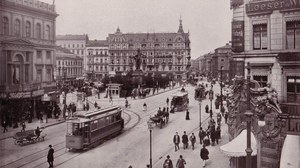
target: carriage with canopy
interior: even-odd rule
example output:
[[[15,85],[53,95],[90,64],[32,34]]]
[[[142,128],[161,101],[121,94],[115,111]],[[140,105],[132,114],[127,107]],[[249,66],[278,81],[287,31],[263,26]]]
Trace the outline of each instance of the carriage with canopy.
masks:
[[[171,105],[171,109],[178,112],[179,111],[183,111],[187,109],[188,107],[189,101],[188,96],[188,92],[182,89],[182,90],[179,91],[173,94],[172,95]]]

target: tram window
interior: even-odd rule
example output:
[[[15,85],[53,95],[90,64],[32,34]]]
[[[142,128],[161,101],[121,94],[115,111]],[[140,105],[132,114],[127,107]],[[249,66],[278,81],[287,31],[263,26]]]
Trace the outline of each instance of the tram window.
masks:
[[[99,121],[98,126],[99,128],[105,126],[105,118],[101,118]]]
[[[91,130],[93,130],[97,129],[98,121],[99,120],[94,120],[96,121],[93,121],[91,126]]]
[[[78,123],[74,123],[73,126],[73,135],[79,135],[79,124]]]
[[[121,119],[121,113],[119,113],[116,115],[116,119],[117,121]]]
[[[111,117],[111,122],[115,122],[115,117],[117,116],[114,115],[112,116]]]
[[[106,120],[107,124],[111,123],[111,116],[108,116],[107,118],[106,116]]]

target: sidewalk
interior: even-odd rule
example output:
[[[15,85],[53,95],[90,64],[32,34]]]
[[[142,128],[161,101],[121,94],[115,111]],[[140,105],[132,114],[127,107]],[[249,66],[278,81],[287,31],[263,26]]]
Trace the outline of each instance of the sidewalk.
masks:
[[[51,126],[65,122],[65,120],[64,119],[60,120],[51,118],[47,118],[47,124],[45,118],[43,122],[44,123],[40,123],[40,120],[36,119],[33,119],[32,123],[25,122],[26,126],[26,130],[36,129],[38,127],[43,128],[43,129],[48,127]],[[8,138],[12,138],[16,133],[21,131],[22,129],[20,123],[18,128],[8,127],[7,126],[8,132],[3,133],[3,127],[1,127],[0,140],[6,139]]]
[[[173,163],[173,167],[176,167],[176,164],[180,154],[181,155],[182,155],[186,162],[186,167],[191,168],[197,168],[202,167],[203,162],[201,158],[200,157],[200,151],[202,147],[199,142],[198,132],[194,132],[196,139],[195,149],[193,151],[191,147],[190,140],[188,149],[183,150],[182,143],[179,144],[180,148],[181,149],[176,152],[175,153],[173,145],[171,151],[163,156],[158,162],[154,163],[153,167],[155,168],[159,168],[163,166],[163,163],[166,158],[167,155],[169,155]],[[220,147],[221,146],[229,142],[228,133],[228,128],[224,121],[224,118],[222,118],[221,131],[221,139],[219,140],[219,144],[215,144],[215,146],[210,146],[212,145],[205,147],[208,149],[209,153],[209,160],[206,161],[206,166],[204,167],[212,168],[216,168],[220,167],[225,168],[230,168],[229,161],[229,157],[225,155],[221,152]],[[202,125],[203,128],[207,128],[207,122],[204,122]],[[189,133],[188,137],[191,135]]]

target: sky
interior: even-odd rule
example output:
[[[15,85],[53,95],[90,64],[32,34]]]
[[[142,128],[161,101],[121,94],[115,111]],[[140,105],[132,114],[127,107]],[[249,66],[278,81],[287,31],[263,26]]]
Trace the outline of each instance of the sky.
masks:
[[[56,11],[59,15],[56,20],[56,35],[73,34],[88,34],[90,40],[104,40],[110,34],[114,33],[119,25],[121,33],[130,33],[177,32],[179,25],[179,20],[181,16],[184,31],[190,33],[191,47],[191,57],[194,59],[202,55],[212,51],[216,48],[223,46],[231,40],[231,28],[232,12],[230,9],[230,0],[55,0]],[[54,0],[40,0],[52,4]]]

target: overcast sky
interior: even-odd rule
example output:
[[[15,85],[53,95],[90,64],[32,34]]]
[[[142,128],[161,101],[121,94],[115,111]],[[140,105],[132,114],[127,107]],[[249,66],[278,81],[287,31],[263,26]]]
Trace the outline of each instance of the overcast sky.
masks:
[[[191,54],[192,58],[196,58],[203,54],[213,51],[215,48],[223,46],[231,40],[231,26],[232,12],[230,9],[230,0],[55,0],[56,10],[59,15],[56,22],[56,35],[73,34],[88,34],[89,38],[103,40],[107,37],[109,33],[114,33],[118,26],[123,33],[130,32],[177,32],[179,24],[179,19],[181,15],[183,23],[184,32],[190,32],[191,48]],[[54,0],[42,0],[41,1],[50,3]]]

